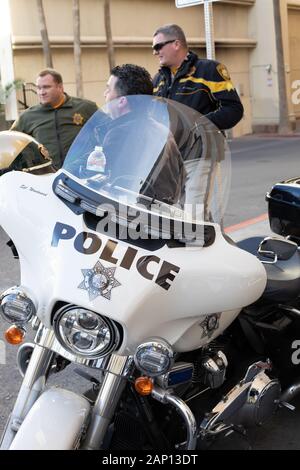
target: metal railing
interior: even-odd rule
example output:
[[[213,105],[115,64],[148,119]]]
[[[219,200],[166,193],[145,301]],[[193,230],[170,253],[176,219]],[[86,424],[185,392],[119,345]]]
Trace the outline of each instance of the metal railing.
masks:
[[[36,89],[37,89],[36,85],[34,83],[30,82],[24,82],[21,87],[17,91],[17,97],[18,103],[21,109],[26,109],[30,107],[31,106],[38,104],[39,102]]]

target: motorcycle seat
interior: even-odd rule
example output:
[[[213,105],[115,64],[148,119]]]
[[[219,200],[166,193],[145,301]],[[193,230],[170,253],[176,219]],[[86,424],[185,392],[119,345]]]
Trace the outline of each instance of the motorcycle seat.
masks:
[[[237,245],[241,248],[257,256],[261,261],[266,269],[267,277],[267,282],[265,290],[261,298],[265,300],[285,303],[295,299],[300,295],[300,253],[297,244],[288,240],[271,237],[263,239],[259,237],[254,237],[241,241]]]

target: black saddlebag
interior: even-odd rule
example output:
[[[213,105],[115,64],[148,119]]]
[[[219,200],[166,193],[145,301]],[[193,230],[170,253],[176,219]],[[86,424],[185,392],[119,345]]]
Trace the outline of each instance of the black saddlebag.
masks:
[[[266,196],[266,200],[268,203],[268,208],[270,227],[273,232],[283,236],[289,236],[295,239],[300,239],[300,176],[274,185],[272,189]]]

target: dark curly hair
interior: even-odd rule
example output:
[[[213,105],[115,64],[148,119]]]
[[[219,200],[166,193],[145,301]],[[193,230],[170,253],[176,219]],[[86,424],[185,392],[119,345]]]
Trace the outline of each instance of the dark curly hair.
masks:
[[[124,64],[114,67],[111,71],[112,75],[118,78],[116,85],[116,90],[120,96],[145,94],[146,95],[152,95],[153,91],[153,86],[151,77],[148,71],[144,68],[140,66],[131,64]]]

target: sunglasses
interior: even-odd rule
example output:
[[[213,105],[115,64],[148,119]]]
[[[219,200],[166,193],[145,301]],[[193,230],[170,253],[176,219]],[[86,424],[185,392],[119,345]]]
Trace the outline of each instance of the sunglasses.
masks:
[[[173,40],[169,40],[162,42],[158,43],[152,46],[152,50],[155,52],[159,52],[164,46],[170,43],[172,43],[176,41],[176,39],[171,39]]]

